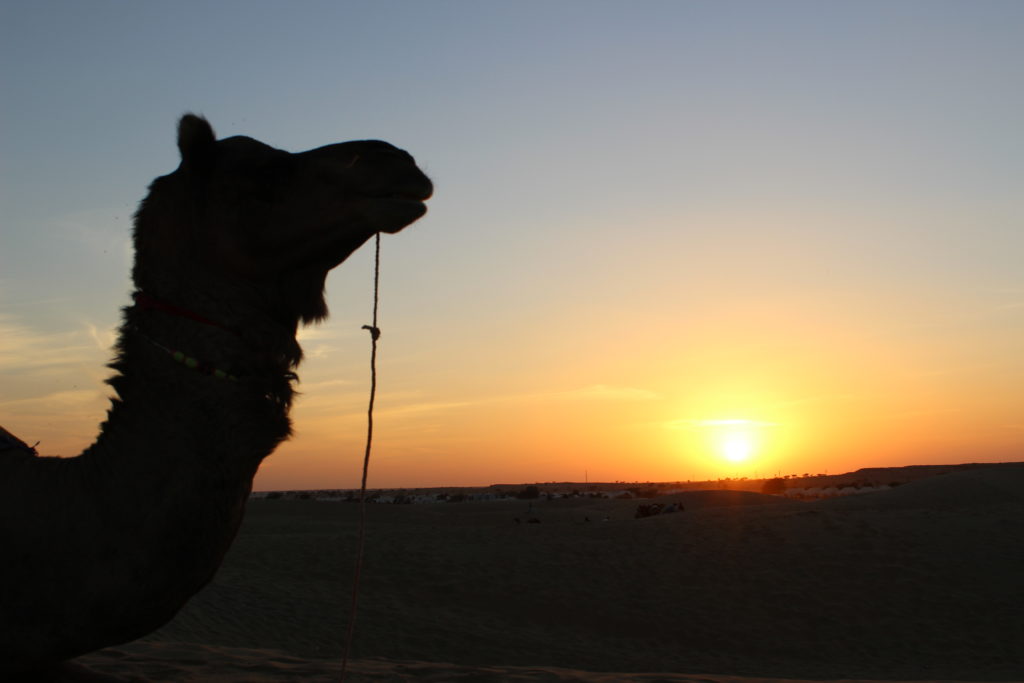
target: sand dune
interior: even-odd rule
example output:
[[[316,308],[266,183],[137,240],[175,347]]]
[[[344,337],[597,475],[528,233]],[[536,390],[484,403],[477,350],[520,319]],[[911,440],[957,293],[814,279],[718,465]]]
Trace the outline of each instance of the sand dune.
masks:
[[[220,683],[272,683],[282,681],[302,681],[310,683],[337,683],[341,666],[337,660],[295,657],[279,650],[215,647],[191,643],[137,643],[125,648],[113,648],[91,658],[95,669],[118,670],[124,681],[166,680],[187,683],[213,681]],[[386,660],[360,660],[350,664],[346,679],[355,683],[375,681],[409,681],[481,683],[527,682],[578,683],[808,683],[841,683],[863,679],[793,679],[750,677],[709,674],[697,675],[662,673],[594,672],[555,667],[475,666],[436,662]]]
[[[602,500],[510,501],[412,506],[372,505],[352,680],[578,681],[925,680],[1024,680],[1024,465],[958,472],[852,498],[803,503],[743,492],[695,491],[670,496],[687,507],[684,513],[633,520],[634,501]],[[237,541],[218,577],[171,624],[144,640],[82,658],[93,669],[139,680],[168,681],[336,680],[346,616],[357,507],[349,504],[278,500],[254,502]],[[529,514],[541,518],[542,524],[515,524]]]

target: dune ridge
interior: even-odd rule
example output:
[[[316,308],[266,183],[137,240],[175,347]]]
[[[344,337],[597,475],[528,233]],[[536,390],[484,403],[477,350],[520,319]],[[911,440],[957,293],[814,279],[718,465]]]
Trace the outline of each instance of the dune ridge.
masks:
[[[686,505],[686,512],[633,520],[636,501],[585,499],[372,507],[352,680],[750,681],[755,680],[1024,680],[1024,468],[1004,466],[955,472],[852,498],[799,502],[749,492],[693,491],[664,497]],[[346,617],[356,506],[312,501],[254,501],[237,541],[217,578],[172,623],[143,640],[82,658],[94,670],[145,680],[325,680],[335,675]],[[515,524],[529,510],[541,524]]]

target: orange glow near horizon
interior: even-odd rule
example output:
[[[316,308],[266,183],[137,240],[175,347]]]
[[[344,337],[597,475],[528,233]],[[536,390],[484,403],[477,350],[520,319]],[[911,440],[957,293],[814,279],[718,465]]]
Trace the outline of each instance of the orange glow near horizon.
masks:
[[[865,335],[828,315],[810,296],[780,303],[772,324],[760,318],[755,309],[737,304],[730,320],[721,318],[722,302],[712,311],[695,310],[683,331],[667,318],[654,339],[639,325],[577,337],[571,347],[556,355],[541,323],[536,339],[523,332],[511,371],[495,359],[510,352],[501,344],[434,345],[426,352],[418,347],[429,327],[398,329],[389,337],[380,362],[386,372],[377,404],[370,486],[376,488],[481,485],[546,481],[696,481],[795,473],[844,472],[866,467],[1020,460],[1024,451],[1024,429],[1016,409],[1021,376],[1005,372],[1007,365],[977,366],[948,339],[929,346]],[[333,322],[302,334],[309,356],[301,371],[305,380],[293,413],[295,436],[262,464],[255,483],[256,490],[346,488],[358,485],[365,424],[365,361],[354,344],[333,355],[334,333],[345,326]],[[102,365],[108,354],[102,342],[86,349],[70,375],[80,365],[96,368],[94,386],[41,399],[7,402],[4,426],[31,443],[40,440],[43,455],[75,455],[92,441],[107,404]],[[47,349],[47,339],[25,336],[20,353],[31,360]],[[587,312],[582,304],[559,329],[573,330]],[[486,374],[464,372],[465,367],[485,368]],[[1004,357],[1017,358],[1008,343]],[[58,431],[52,415],[63,416]]]
[[[919,292],[884,292],[874,297],[832,292],[790,282],[784,268],[748,254],[738,267],[752,279],[743,287],[713,271],[700,272],[703,254],[683,277],[670,250],[643,253],[644,267],[693,297],[680,301],[621,299],[605,275],[588,280],[587,296],[553,309],[546,304],[551,291],[523,286],[507,315],[478,317],[454,338],[430,317],[398,306],[416,290],[400,289],[380,357],[381,379],[369,481],[371,487],[469,486],[546,481],[696,481],[809,472],[845,472],[865,467],[1020,460],[1024,454],[1024,430],[1017,405],[1024,372],[1015,343],[1024,330],[1017,308],[1004,308],[938,336],[927,323],[943,324],[949,314],[942,305],[921,303]],[[347,488],[358,485],[367,398],[365,339],[353,333],[364,320],[352,313],[300,332],[307,359],[300,369],[303,380],[293,413],[295,436],[262,463],[255,484],[257,490]],[[78,387],[81,366],[92,368],[89,386],[5,403],[4,426],[50,455],[73,455],[92,442],[106,406],[110,337],[80,330],[62,337],[39,333],[0,317],[0,332],[13,364],[46,366],[56,356],[74,359],[51,371],[63,387]],[[330,301],[360,289],[365,272],[356,263],[332,276]],[[758,220],[753,215],[716,223],[713,215],[696,222],[734,251],[736,224]],[[774,282],[770,297],[754,295],[760,282]],[[18,389],[23,374],[11,373],[5,390]],[[360,302],[350,301],[335,310],[358,311]],[[528,324],[509,321],[527,310]],[[924,323],[907,324],[907,309]]]

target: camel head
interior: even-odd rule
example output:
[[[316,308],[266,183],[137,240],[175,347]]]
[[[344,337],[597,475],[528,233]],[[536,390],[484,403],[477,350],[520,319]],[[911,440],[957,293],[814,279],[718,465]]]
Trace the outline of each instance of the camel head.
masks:
[[[155,179],[136,216],[135,235],[136,258],[133,276],[139,289],[179,304],[183,293],[202,288],[208,292],[247,290],[274,309],[272,314],[291,323],[318,321],[328,315],[323,293],[327,273],[377,232],[395,233],[426,213],[424,201],[432,195],[432,182],[419,170],[410,154],[382,141],[358,141],[333,144],[300,153],[289,153],[244,136],[217,140],[208,121],[189,113],[180,120],[177,139],[182,161],[174,173]]]

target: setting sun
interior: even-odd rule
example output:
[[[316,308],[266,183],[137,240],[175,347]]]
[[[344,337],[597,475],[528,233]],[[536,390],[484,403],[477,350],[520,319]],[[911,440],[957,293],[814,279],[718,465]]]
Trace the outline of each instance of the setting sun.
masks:
[[[771,425],[767,423],[744,419],[703,420],[698,424],[708,431],[709,440],[716,455],[731,463],[737,464],[747,462],[757,455],[763,444],[763,429]]]
[[[757,440],[755,431],[759,425],[751,420],[733,419],[729,420],[722,420],[708,421],[707,425],[714,430],[714,442],[718,454],[725,459],[733,463],[740,463],[748,461],[756,452]]]
[[[748,434],[738,433],[726,435],[721,441],[720,446],[722,455],[728,460],[732,462],[742,462],[750,458],[754,451],[754,443]]]

